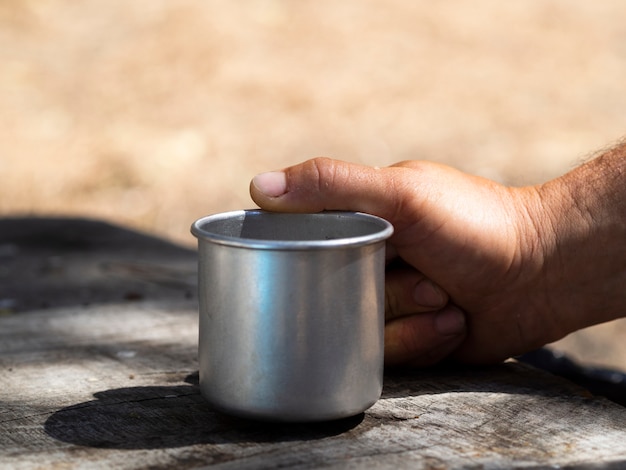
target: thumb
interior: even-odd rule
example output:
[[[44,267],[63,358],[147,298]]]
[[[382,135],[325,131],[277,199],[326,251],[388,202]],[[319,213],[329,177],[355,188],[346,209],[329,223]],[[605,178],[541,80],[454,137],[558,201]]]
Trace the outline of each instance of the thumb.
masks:
[[[382,169],[325,158],[315,158],[280,171],[260,174],[253,179],[250,185],[251,197],[261,208],[274,211],[287,212],[319,212],[325,210],[347,210],[365,212],[385,218],[393,223],[397,218],[399,210],[403,207],[402,198],[406,196],[407,191],[397,191],[401,173],[398,168],[391,167]]]

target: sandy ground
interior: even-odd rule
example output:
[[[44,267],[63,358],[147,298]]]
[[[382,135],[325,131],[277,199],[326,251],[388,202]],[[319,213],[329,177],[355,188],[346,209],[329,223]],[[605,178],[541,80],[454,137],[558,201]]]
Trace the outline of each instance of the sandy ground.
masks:
[[[192,220],[204,214],[252,206],[247,190],[249,179],[257,173],[321,155],[381,166],[405,159],[431,159],[510,184],[538,183],[567,171],[590,154],[622,137],[626,128],[626,2],[619,0],[452,1],[370,0],[248,0],[237,2],[222,0],[7,0],[0,3],[0,214],[70,214],[104,218],[187,244],[194,243],[187,230]],[[626,364],[622,334],[616,345],[594,359],[601,363]],[[608,325],[607,334],[595,343],[614,343],[616,327]],[[576,352],[598,349],[578,345]]]

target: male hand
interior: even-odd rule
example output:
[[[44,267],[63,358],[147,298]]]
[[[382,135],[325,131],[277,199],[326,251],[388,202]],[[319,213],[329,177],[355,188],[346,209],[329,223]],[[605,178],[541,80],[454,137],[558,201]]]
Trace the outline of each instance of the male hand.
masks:
[[[437,164],[426,162],[406,162],[380,169],[318,157],[282,171],[261,174],[253,179],[250,188],[252,198],[262,209],[287,212],[316,212],[324,210],[353,210],[377,215],[390,221],[396,230],[388,242],[388,257],[395,268],[388,272],[386,280],[387,294],[385,350],[387,364],[408,363],[422,366],[432,364],[448,356],[464,362],[494,362],[537,348],[570,332],[607,318],[587,318],[581,311],[579,288],[588,283],[588,277],[568,272],[585,262],[585,256],[572,256],[584,241],[583,236],[594,220],[572,200],[578,178],[566,178],[557,184],[523,188],[511,188]]]

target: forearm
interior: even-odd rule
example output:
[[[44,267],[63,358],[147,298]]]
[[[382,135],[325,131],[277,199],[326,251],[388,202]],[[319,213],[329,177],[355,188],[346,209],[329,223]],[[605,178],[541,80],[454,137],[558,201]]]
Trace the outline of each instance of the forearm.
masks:
[[[548,223],[547,231],[552,232],[553,236],[542,237],[541,242],[547,255],[548,287],[554,291],[552,309],[562,309],[563,326],[570,331],[597,323],[608,321],[626,315],[626,144],[621,144],[563,176],[537,188],[543,206],[550,215],[543,221]]]

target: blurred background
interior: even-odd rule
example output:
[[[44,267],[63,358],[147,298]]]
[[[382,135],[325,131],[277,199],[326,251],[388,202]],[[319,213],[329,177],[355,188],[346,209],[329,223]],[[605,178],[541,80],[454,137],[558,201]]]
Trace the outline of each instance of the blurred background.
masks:
[[[192,220],[209,213],[251,207],[247,182],[258,172],[279,168],[319,155],[380,166],[406,159],[435,160],[513,185],[536,184],[567,171],[598,150],[624,137],[626,124],[626,1],[550,0],[502,1],[328,0],[132,0],[3,0],[0,6],[0,215],[77,215],[104,219],[193,246],[188,230]]]
[[[75,214],[110,219],[190,244],[188,227],[195,218],[212,212],[249,207],[248,180],[258,172],[278,168],[320,155],[381,166],[405,159],[432,159],[511,184],[537,183],[568,170],[589,154],[626,134],[626,2],[619,1],[553,0],[506,2],[496,0],[434,2],[406,0],[368,1],[294,0],[133,0],[6,0],[0,3],[0,176],[0,213]]]

